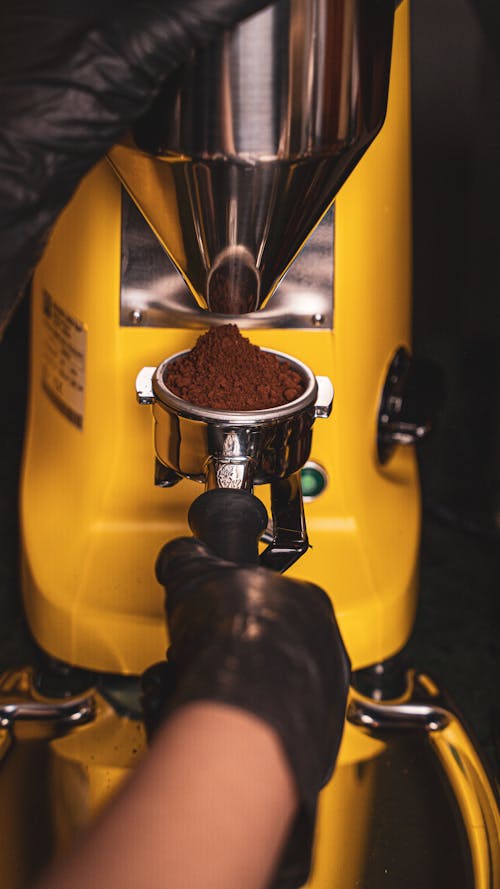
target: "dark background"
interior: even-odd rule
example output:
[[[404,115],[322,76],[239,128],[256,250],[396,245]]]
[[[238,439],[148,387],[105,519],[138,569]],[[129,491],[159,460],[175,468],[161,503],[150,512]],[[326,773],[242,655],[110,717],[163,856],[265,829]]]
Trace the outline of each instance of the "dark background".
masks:
[[[500,4],[481,0],[413,0],[414,239],[415,285],[414,338],[416,355],[437,362],[445,373],[446,396],[435,434],[420,447],[424,511],[421,556],[421,597],[414,635],[408,647],[409,661],[442,679],[473,726],[492,762],[496,756],[491,727],[499,720],[498,585],[500,574],[500,272],[499,260],[500,152]],[[19,597],[17,558],[18,546],[17,485],[22,443],[26,383],[28,310],[25,304],[18,312],[0,349],[0,370],[3,394],[0,445],[0,668],[25,661],[31,654],[31,644],[23,623]]]
[[[442,678],[461,706],[493,760],[496,754],[491,735],[495,723],[499,726],[500,682],[498,585],[500,577],[500,97],[500,5],[486,0],[414,0],[412,11],[413,139],[414,185],[414,346],[416,355],[436,361],[444,371],[446,396],[435,434],[419,448],[424,514],[421,554],[421,597],[415,632],[409,647],[411,659]]]

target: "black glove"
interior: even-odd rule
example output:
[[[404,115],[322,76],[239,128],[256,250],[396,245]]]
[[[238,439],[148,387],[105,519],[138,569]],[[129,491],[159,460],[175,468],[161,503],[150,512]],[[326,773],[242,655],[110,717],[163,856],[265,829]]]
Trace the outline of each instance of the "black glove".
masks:
[[[168,74],[188,58],[192,49],[208,43],[226,28],[266,5],[266,0],[115,0],[89,0],[84,5],[63,0],[4,0],[0,13],[0,336],[18,296],[41,254],[53,224],[85,173],[113,146],[150,104]]]
[[[307,878],[310,866],[317,796],[332,773],[342,734],[350,667],[328,596],[318,586],[289,579],[257,566],[241,567],[213,556],[204,544],[193,538],[182,538],[166,544],[157,561],[157,577],[166,589],[166,608],[171,639],[167,662],[159,672],[154,669],[145,676],[145,696],[151,723],[192,700],[211,700],[233,705],[254,713],[272,727],[280,737],[299,790],[301,808],[274,885],[288,889],[301,886]]]

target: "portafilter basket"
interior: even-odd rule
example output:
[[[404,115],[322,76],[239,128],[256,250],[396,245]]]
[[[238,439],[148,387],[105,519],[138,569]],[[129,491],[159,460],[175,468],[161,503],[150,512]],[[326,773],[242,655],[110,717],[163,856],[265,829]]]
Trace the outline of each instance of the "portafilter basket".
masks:
[[[262,484],[289,477],[302,468],[310,454],[313,424],[316,418],[330,416],[333,399],[333,387],[328,377],[315,375],[305,364],[286,354],[270,349],[264,349],[282,362],[287,361],[306,383],[303,393],[291,402],[276,407],[250,411],[221,411],[197,406],[175,395],[167,386],[165,382],[169,365],[188,351],[180,352],[163,361],[157,368],[146,367],[141,370],[136,381],[137,398],[141,404],[152,404],[155,423],[155,449],[158,460],[179,475],[205,484],[206,488],[227,488],[252,490],[254,484]]]

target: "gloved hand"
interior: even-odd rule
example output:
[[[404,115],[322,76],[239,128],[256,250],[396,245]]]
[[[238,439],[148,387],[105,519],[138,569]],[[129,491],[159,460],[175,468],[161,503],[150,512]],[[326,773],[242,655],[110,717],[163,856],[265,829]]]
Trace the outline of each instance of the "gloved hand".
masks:
[[[0,18],[0,336],[17,299],[42,252],[54,222],[86,172],[115,144],[152,102],[168,74],[186,60],[193,49],[210,42],[221,31],[266,5],[266,0],[88,0],[84,5],[63,0],[3,0]]]
[[[157,577],[166,589],[166,607],[170,637],[168,663],[159,669],[152,668],[144,677],[145,699],[150,726],[187,702],[205,699],[229,704],[252,712],[271,726],[279,736],[294,775],[302,805],[274,885],[288,889],[301,886],[307,878],[310,868],[317,796],[332,773],[342,734],[350,668],[330,602],[323,590],[313,584],[292,580],[257,566],[239,566],[214,556],[203,543],[194,538],[182,538],[166,544],[157,561]]]

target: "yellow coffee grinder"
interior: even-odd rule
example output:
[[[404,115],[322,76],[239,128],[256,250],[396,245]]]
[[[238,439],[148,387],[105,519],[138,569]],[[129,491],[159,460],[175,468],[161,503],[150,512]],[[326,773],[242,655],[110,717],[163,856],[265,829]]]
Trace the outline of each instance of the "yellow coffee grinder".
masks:
[[[6,830],[12,837],[2,865],[13,889],[24,886],[42,861],[63,849],[123,780],[145,748],[138,703],[138,676],[166,653],[163,592],[153,576],[156,556],[166,540],[189,533],[188,510],[204,485],[254,489],[273,517],[260,545],[263,563],[321,585],[331,596],[355,674],[336,774],[321,796],[311,888],[461,885],[491,888],[499,878],[495,798],[479,757],[451,706],[428,677],[400,668],[396,657],[410,636],[415,609],[420,507],[414,445],[430,424],[413,399],[415,373],[411,357],[411,291],[410,112],[408,4],[387,0],[279,0],[201,52],[173,78],[132,134],[89,174],[57,224],[33,284],[30,399],[22,484],[23,590],[27,622],[45,657],[43,669],[11,672],[2,679],[4,775],[26,767],[26,734],[47,787],[42,810],[50,839],[43,846],[24,830],[29,791],[10,810]],[[306,382],[306,393],[285,409],[241,415],[192,408],[176,400],[165,384],[165,369],[172,356],[192,347],[200,331],[234,320],[253,343],[290,358]],[[434,806],[414,803],[423,781],[433,788]],[[413,810],[415,823],[402,830],[400,813]],[[436,819],[435,831],[419,829]]]

